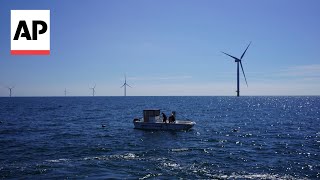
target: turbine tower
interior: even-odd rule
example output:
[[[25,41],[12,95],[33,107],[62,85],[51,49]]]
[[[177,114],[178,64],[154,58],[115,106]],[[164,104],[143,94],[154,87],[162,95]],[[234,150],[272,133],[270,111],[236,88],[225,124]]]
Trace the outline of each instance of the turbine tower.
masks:
[[[124,87],[124,96],[126,96],[126,86],[128,86],[132,88],[129,84],[126,83],[126,74],[125,77],[125,82],[124,83],[120,88]]]
[[[94,85],[94,87],[88,89],[92,89],[92,96],[96,95],[95,94],[95,89],[96,85]]]
[[[234,59],[237,64],[237,89],[236,93],[237,91],[237,96],[240,96],[240,84],[239,80],[240,82],[239,75],[239,64],[240,64],[245,80],[247,87],[248,87],[247,81],[246,78],[243,67],[242,62],[242,60],[245,54],[251,43],[251,41],[245,50],[240,58],[240,59],[231,55],[228,54],[224,52],[221,52],[228,56]]]
[[[7,87],[9,91],[9,97],[12,97],[12,89],[14,89],[14,87]]]
[[[64,94],[66,98],[67,95],[67,91],[65,87]]]

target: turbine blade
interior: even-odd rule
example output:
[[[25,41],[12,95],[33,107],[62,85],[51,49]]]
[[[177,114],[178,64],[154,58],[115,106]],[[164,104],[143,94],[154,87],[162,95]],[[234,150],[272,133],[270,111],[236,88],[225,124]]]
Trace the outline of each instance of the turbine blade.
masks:
[[[236,60],[240,60],[239,59],[233,56],[221,51],[221,52],[230,57]]]
[[[124,87],[126,84],[123,84],[120,88]]]
[[[241,61],[244,56],[247,50],[251,44],[251,41],[243,53],[240,59]]]
[[[128,86],[132,88],[129,84],[125,84]]]
[[[244,71],[243,66],[241,60],[240,62],[241,68],[244,76],[247,87],[248,87],[248,85]]]

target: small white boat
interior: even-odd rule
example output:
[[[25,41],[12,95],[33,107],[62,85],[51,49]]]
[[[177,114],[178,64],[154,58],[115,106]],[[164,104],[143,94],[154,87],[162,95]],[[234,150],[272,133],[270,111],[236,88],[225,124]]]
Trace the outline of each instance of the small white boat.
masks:
[[[143,110],[143,118],[137,119],[139,118],[136,118],[133,120],[134,128],[138,129],[151,130],[187,130],[193,127],[196,123],[192,121],[186,120],[176,120],[173,122],[163,122],[163,118],[161,118],[159,109],[149,109],[147,110]]]

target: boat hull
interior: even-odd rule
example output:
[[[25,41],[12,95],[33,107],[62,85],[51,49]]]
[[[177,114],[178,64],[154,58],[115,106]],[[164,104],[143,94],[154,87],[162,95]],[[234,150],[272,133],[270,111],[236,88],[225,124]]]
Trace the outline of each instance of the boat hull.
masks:
[[[176,121],[175,123],[171,123],[155,122],[152,123],[148,122],[135,121],[134,124],[134,128],[136,129],[153,130],[187,130],[192,128],[195,124],[194,122],[190,121]]]

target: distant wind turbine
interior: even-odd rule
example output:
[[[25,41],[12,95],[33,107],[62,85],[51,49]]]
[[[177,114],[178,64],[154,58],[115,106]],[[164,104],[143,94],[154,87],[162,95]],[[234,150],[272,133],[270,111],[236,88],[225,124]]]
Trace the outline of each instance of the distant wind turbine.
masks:
[[[240,64],[245,80],[247,86],[248,88],[248,85],[244,71],[242,63],[242,59],[244,56],[251,43],[251,41],[243,53],[240,59],[231,55],[228,54],[224,52],[221,52],[228,56],[234,59],[237,64],[237,89],[236,93],[237,91],[237,96],[240,96],[240,84],[239,80],[240,82],[239,77],[239,64]]]
[[[14,87],[7,87],[9,91],[9,97],[12,97],[12,89],[14,89]]]
[[[125,76],[125,82],[124,83],[120,88],[124,87],[124,96],[126,96],[126,86],[128,86],[132,88],[128,83],[127,85],[126,78],[126,74]]]
[[[66,97],[67,95],[67,91],[65,87],[64,94]]]
[[[94,87],[88,89],[92,89],[92,95],[95,96],[95,89],[96,85],[94,85]]]

